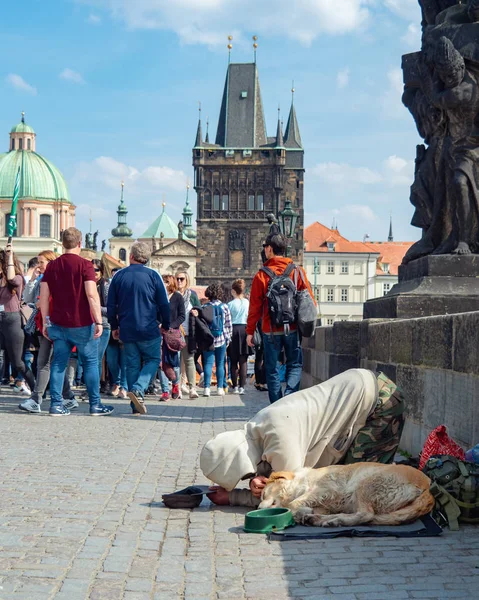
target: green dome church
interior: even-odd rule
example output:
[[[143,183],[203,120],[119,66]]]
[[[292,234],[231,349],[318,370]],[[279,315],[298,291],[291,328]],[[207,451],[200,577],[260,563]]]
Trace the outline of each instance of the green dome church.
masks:
[[[10,213],[15,180],[19,167],[20,169],[20,189],[17,213],[17,228],[14,241],[14,251],[22,262],[26,262],[42,250],[48,249],[61,251],[60,232],[68,227],[75,225],[75,208],[70,199],[68,189],[62,174],[52,162],[36,152],[36,134],[33,128],[25,122],[24,112],[21,121],[11,129],[9,151],[0,155],[0,243],[3,247],[6,241],[8,217]]]

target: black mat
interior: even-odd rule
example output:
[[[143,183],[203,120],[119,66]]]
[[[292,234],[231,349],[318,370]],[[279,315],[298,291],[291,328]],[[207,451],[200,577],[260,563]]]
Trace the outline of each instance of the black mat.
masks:
[[[324,527],[302,526],[297,525],[287,529],[269,534],[270,539],[281,541],[307,539],[324,539],[340,537],[385,537],[387,536],[412,538],[417,537],[431,537],[441,535],[442,529],[429,514],[413,523],[395,526],[366,526],[344,527]]]

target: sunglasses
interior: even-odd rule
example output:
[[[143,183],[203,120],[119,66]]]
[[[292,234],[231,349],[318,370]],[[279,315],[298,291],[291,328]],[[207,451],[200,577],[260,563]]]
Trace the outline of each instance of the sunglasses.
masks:
[[[101,270],[97,268],[95,268],[94,271],[97,272],[101,272]]]
[[[177,281],[185,281],[186,278],[182,277],[177,277]]]
[[[269,244],[264,243],[263,242],[262,247],[265,248],[269,246],[271,245]]]

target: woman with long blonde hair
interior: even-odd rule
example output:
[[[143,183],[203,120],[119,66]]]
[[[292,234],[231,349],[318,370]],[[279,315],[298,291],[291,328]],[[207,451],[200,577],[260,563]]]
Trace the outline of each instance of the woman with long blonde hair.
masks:
[[[19,405],[20,410],[32,413],[41,413],[41,403],[50,378],[50,367],[53,354],[53,343],[42,335],[42,321],[40,311],[37,312],[36,329],[38,334],[39,344],[39,348],[37,362],[37,378],[32,389],[31,397],[27,399]],[[40,284],[48,264],[57,258],[56,254],[50,250],[44,250],[38,254],[38,265],[33,271],[31,279],[26,285],[24,293],[24,301],[28,303],[35,303],[37,308],[39,307]],[[64,406],[71,410],[78,407],[78,403],[75,398],[70,386],[69,380],[65,376],[63,391],[63,396],[65,399]]]

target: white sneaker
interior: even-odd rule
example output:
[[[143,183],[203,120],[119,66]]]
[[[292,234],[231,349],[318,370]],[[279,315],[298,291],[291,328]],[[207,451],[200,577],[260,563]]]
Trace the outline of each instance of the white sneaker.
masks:
[[[31,396],[31,392],[27,385],[23,381],[20,386],[14,386],[13,389],[14,392],[23,396]]]
[[[206,397],[210,397],[210,388],[206,387],[205,387],[203,392],[203,396]]]
[[[237,385],[236,387],[234,387],[233,392],[234,394],[238,394],[240,393],[239,391],[240,389]]]
[[[41,413],[41,409],[40,405],[35,402],[32,398],[28,398],[28,399],[23,402],[24,403],[19,404],[19,409],[27,412],[34,413]]]
[[[240,387],[238,391],[239,396],[240,395],[244,395],[245,391],[246,390],[242,387]]]
[[[218,388],[217,393],[218,396],[225,396],[225,390],[222,388]]]
[[[75,398],[71,398],[73,399],[65,400],[63,402],[63,406],[68,410],[74,410],[78,408],[80,406]]]
[[[184,384],[182,384],[181,387],[181,392],[186,395],[188,395],[190,390],[189,389],[188,385]]]
[[[189,392],[189,398],[191,399],[195,399],[199,397],[199,396],[195,388],[191,388],[191,390]]]

